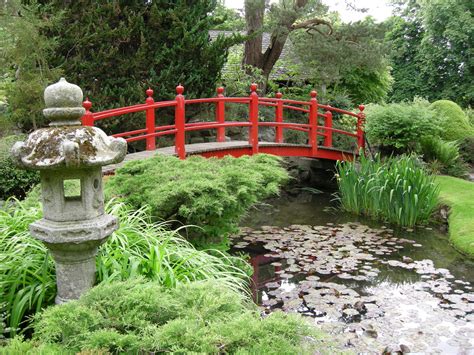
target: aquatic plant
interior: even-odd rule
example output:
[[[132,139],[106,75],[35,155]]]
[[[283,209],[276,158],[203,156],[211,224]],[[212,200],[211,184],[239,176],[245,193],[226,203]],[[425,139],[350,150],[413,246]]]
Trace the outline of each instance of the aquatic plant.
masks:
[[[243,297],[241,293],[229,289],[216,281],[193,282],[179,285],[175,288],[167,288],[143,279],[134,279],[126,281],[100,285],[92,289],[79,300],[55,307],[49,308],[35,318],[33,341],[27,342],[32,350],[38,346],[57,346],[65,353],[134,353],[132,354],[171,352],[186,353],[190,352],[209,353],[292,354],[314,353],[317,349],[322,347],[321,332],[298,315],[287,315],[280,312],[261,318],[257,307]],[[3,350],[4,354],[19,348],[26,348],[25,343],[17,339],[8,347]]]
[[[176,231],[168,229],[166,224],[151,223],[147,208],[135,211],[123,204],[111,202],[107,207],[108,212],[119,217],[120,227],[99,250],[97,258],[97,282],[123,280],[139,276],[145,277],[167,287],[174,287],[178,284],[196,280],[214,279],[229,288],[242,291],[246,290],[248,272],[243,269],[246,264],[242,259],[226,255],[218,251],[207,252],[197,250]],[[0,298],[5,304],[6,321],[11,330],[11,334],[17,333],[21,324],[28,316],[53,303],[56,291],[54,262],[44,245],[29,234],[28,225],[42,216],[38,204],[34,205],[28,198],[25,202],[15,201],[0,211]]]
[[[357,162],[337,162],[337,180],[339,189],[338,198],[342,208],[347,211],[362,215],[366,215],[403,226],[410,227],[418,223],[427,222],[430,218],[438,203],[439,188],[434,181],[434,177],[427,173],[413,156],[405,156],[388,158],[383,161],[379,154],[372,160],[362,154]]]

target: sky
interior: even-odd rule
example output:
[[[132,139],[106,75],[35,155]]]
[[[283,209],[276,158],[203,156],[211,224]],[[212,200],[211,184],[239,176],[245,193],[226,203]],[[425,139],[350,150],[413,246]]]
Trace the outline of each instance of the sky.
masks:
[[[348,22],[362,20],[365,16],[370,15],[374,17],[378,21],[382,21],[391,15],[391,8],[388,4],[389,0],[358,0],[355,2],[359,8],[369,8],[368,12],[364,13],[358,12],[347,8],[344,0],[323,0],[323,2],[330,7],[330,10],[339,12],[343,21]],[[225,0],[225,5],[232,8],[241,9],[243,8],[244,0]]]

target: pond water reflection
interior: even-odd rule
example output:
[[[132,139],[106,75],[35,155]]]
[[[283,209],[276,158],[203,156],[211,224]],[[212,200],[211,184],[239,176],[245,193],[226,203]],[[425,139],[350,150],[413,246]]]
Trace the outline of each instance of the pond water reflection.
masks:
[[[474,353],[474,263],[467,260],[449,245],[446,235],[433,227],[419,227],[414,230],[397,229],[335,210],[330,193],[314,194],[303,192],[293,197],[282,197],[252,211],[242,224],[241,233],[233,239],[233,250],[247,253],[254,268],[254,298],[268,313],[278,308],[288,312],[297,312],[314,318],[316,325],[333,334],[344,346],[357,352],[410,351],[436,353]]]

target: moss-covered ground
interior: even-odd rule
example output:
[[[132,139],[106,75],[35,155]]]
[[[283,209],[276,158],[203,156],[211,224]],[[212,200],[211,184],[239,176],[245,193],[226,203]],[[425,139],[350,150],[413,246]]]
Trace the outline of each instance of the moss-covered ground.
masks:
[[[449,221],[449,231],[450,239],[455,248],[469,256],[474,257],[474,183],[457,178],[446,176],[439,176],[435,179],[439,184],[441,202],[447,204],[450,208]]]

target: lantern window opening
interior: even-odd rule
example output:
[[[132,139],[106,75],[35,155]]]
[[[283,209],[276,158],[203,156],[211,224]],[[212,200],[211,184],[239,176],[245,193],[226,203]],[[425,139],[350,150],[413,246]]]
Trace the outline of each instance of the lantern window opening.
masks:
[[[65,201],[81,201],[82,199],[82,184],[81,179],[66,179],[64,180],[63,181],[63,185],[64,197]]]

